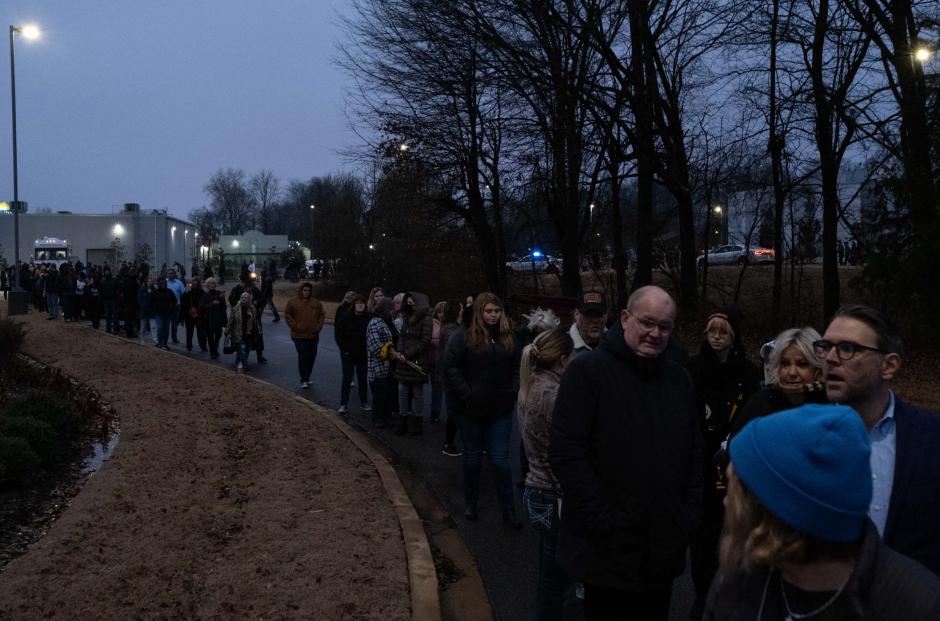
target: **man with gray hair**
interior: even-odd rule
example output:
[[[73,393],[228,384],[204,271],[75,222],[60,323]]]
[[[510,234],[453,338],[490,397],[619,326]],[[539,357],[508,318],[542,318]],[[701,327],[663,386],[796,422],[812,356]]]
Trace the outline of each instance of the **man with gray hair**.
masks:
[[[673,580],[684,570],[686,551],[700,511],[702,490],[701,437],[696,417],[694,390],[687,371],[663,355],[675,324],[676,304],[665,290],[648,285],[633,293],[617,324],[605,333],[596,349],[576,357],[564,372],[555,406],[549,460],[562,488],[561,531],[558,558],[571,579],[585,584],[585,610],[587,621],[630,618],[649,620],[668,620]]]

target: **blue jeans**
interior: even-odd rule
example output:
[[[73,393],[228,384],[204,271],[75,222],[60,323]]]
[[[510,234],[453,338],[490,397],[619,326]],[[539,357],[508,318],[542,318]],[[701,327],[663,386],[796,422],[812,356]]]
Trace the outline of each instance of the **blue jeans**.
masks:
[[[59,303],[59,294],[51,292],[47,294],[47,299],[48,317],[52,319],[58,319]]]
[[[156,341],[158,346],[162,347],[166,347],[169,336],[170,323],[173,318],[171,315],[158,315],[155,317],[157,328],[157,337]]]
[[[562,621],[566,588],[568,580],[565,572],[556,559],[559,535],[558,494],[554,491],[525,486],[523,499],[530,522],[539,533],[540,544],[538,589],[536,607],[537,612],[536,617],[537,621]]]
[[[236,364],[241,364],[242,367],[247,367],[248,360],[251,349],[250,343],[245,339],[237,344],[236,355]]]
[[[479,497],[480,475],[482,460],[482,453],[485,447],[492,466],[499,503],[503,512],[514,511],[511,468],[509,462],[509,445],[512,427],[512,414],[493,417],[478,417],[462,413],[457,418],[463,444],[463,466],[465,502],[469,506],[476,507]]]
[[[424,417],[424,383],[399,382],[399,401],[400,413],[420,417]]]

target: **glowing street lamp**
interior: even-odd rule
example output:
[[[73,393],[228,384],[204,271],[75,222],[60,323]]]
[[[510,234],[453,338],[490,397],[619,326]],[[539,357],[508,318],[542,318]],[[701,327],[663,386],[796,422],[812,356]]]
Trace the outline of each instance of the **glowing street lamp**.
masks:
[[[922,63],[925,63],[930,60],[932,54],[931,50],[925,47],[920,47],[914,51],[914,56],[916,60]]]
[[[21,292],[21,272],[19,262],[19,235],[18,216],[20,209],[18,193],[17,139],[16,106],[15,79],[14,35],[18,33],[27,40],[35,40],[39,38],[41,32],[37,26],[31,24],[22,26],[9,26],[9,33],[11,84],[12,137],[13,157],[13,177],[14,195],[13,199],[14,225],[14,250],[15,284],[14,291]],[[10,304],[11,309],[18,305]]]

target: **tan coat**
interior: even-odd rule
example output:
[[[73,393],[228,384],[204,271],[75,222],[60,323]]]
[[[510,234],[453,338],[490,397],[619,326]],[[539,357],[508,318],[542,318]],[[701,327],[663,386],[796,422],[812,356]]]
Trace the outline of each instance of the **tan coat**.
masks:
[[[325,318],[323,307],[320,301],[313,297],[304,300],[299,288],[296,296],[288,301],[284,314],[285,319],[290,329],[292,339],[308,339],[317,338],[324,324]]]

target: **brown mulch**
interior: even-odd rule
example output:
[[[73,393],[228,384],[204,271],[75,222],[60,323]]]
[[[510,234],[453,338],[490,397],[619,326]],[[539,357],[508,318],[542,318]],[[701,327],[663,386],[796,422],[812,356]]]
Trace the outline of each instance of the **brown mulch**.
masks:
[[[0,619],[68,618],[250,618],[402,619],[410,616],[406,559],[398,520],[373,465],[327,419],[278,391],[213,367],[61,322],[47,322],[36,312],[25,318],[29,331],[24,352],[99,390],[120,417],[121,436],[113,456],[85,485],[47,534],[0,574]]]

